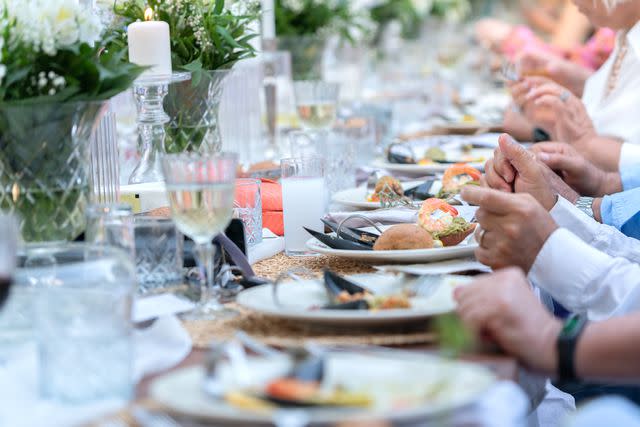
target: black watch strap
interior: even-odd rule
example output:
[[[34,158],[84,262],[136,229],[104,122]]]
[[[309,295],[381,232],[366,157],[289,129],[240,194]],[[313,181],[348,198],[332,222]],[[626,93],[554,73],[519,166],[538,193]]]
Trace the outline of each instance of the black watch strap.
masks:
[[[550,137],[549,133],[544,130],[540,128],[536,127],[533,131],[532,138],[534,143],[550,141]]]
[[[558,337],[557,342],[558,364],[558,380],[561,382],[568,382],[578,380],[575,370],[575,352],[578,341],[582,333],[588,322],[586,316],[582,315],[573,315],[566,320],[563,328]]]

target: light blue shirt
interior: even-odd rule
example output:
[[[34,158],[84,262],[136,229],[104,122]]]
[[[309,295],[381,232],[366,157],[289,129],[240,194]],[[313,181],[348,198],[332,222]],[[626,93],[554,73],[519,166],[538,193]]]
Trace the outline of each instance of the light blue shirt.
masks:
[[[615,227],[623,233],[628,236],[640,239],[640,165],[633,167],[624,167],[620,171],[623,189],[625,191],[604,197],[601,206],[601,215],[603,223]]]

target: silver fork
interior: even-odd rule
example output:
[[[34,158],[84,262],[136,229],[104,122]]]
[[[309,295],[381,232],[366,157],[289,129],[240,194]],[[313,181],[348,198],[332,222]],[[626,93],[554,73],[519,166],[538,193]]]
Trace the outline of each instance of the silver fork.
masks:
[[[508,82],[514,82],[519,81],[521,77],[518,68],[516,64],[508,60],[504,60],[501,67],[501,75],[504,80]]]

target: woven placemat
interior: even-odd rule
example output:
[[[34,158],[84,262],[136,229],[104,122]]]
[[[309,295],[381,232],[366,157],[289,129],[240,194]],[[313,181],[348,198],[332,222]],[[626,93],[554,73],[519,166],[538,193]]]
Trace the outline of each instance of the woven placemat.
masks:
[[[314,325],[302,322],[295,322],[266,316],[233,305],[234,309],[238,310],[240,314],[236,317],[224,320],[210,321],[184,321],[183,325],[190,334],[195,348],[208,348],[211,342],[225,340],[231,338],[237,330],[242,330],[254,338],[268,345],[280,347],[299,347],[303,341],[326,345],[374,345],[393,346],[423,344],[436,342],[436,335],[430,329],[428,322],[423,322],[404,325],[364,327]]]
[[[300,257],[289,257],[282,253],[280,254],[257,263],[252,266],[255,273],[259,276],[274,280],[282,273],[295,268],[304,267],[314,273],[320,274],[325,267],[345,275],[375,272],[371,265],[349,259],[332,256]]]

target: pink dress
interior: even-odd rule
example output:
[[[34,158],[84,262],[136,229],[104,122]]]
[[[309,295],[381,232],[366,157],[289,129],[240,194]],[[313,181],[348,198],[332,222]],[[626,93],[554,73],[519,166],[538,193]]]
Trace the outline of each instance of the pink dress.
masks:
[[[616,34],[613,30],[606,28],[599,29],[585,44],[569,50],[565,50],[546,43],[541,39],[530,29],[524,26],[516,26],[502,44],[501,49],[504,55],[513,60],[517,54],[525,49],[530,50],[540,50],[555,54],[587,68],[594,70],[598,69],[606,60],[614,49]]]

